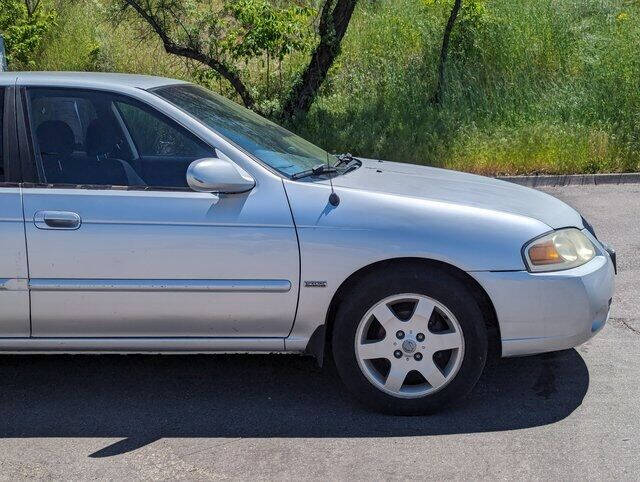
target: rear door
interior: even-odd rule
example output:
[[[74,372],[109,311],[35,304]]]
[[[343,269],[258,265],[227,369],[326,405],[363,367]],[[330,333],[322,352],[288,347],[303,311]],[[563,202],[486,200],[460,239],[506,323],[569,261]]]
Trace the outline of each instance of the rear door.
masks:
[[[28,337],[30,333],[29,310],[29,294],[27,284],[27,264],[22,207],[19,183],[19,168],[17,150],[15,114],[15,90],[13,83],[15,77],[4,74],[0,78],[0,307],[0,337]]]
[[[131,98],[107,92],[27,87],[24,93],[25,119],[37,182],[23,186],[30,278],[33,337],[286,337],[292,325],[296,307],[299,266],[297,239],[282,184],[268,185],[259,183],[251,192],[233,195],[216,195],[191,191],[186,184],[185,171],[192,160],[216,156],[216,150],[152,107]]]

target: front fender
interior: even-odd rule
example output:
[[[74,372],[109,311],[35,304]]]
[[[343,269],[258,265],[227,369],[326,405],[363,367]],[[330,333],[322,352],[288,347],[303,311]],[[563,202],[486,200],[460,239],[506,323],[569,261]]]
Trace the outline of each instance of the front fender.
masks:
[[[301,271],[299,304],[295,323],[287,342],[287,349],[302,350],[315,329],[324,323],[329,305],[339,286],[353,273],[376,262],[399,258],[422,258],[444,262],[465,271],[516,271],[525,269],[520,249],[529,240],[551,229],[546,224],[528,217],[485,209],[423,199],[344,188],[335,189],[341,200],[338,206],[329,205],[330,186],[322,183],[289,181],[284,180],[300,244]],[[320,282],[308,287],[305,282]]]

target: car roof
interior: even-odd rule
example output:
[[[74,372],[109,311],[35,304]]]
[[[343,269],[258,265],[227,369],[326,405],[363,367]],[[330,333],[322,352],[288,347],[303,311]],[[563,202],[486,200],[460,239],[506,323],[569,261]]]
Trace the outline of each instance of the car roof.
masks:
[[[76,87],[82,88],[119,87],[139,88],[146,90],[157,87],[175,84],[188,83],[182,80],[146,75],[113,73],[79,72],[10,72],[0,72],[0,85],[12,85],[17,78],[19,84]]]

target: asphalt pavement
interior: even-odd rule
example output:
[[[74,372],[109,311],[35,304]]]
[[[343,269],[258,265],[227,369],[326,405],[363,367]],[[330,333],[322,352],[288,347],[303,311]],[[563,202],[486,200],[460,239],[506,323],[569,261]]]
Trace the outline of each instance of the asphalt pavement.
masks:
[[[351,401],[331,369],[318,369],[311,358],[281,355],[227,356],[0,356],[0,479],[44,478],[63,479],[197,479],[220,478],[245,479],[514,479],[640,479],[640,184],[550,188],[544,189],[579,209],[595,228],[599,237],[618,249],[619,271],[611,321],[596,338],[576,349],[551,354],[503,360],[486,372],[467,402],[431,417],[394,417],[375,414]]]

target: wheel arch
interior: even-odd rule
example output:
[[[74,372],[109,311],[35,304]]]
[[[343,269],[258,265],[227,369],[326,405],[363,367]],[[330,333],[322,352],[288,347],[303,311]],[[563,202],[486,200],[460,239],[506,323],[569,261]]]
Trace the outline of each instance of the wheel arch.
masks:
[[[329,305],[324,324],[318,327],[311,337],[307,346],[306,352],[316,357],[318,363],[322,365],[324,357],[330,344],[331,336],[336,313],[346,293],[365,276],[375,271],[392,269],[405,264],[414,267],[419,264],[427,269],[438,269],[446,271],[467,285],[470,289],[484,316],[484,321],[487,332],[489,346],[488,353],[488,361],[498,359],[501,355],[501,341],[499,324],[494,306],[490,298],[482,286],[469,274],[457,267],[448,263],[431,259],[406,257],[383,260],[373,263],[359,269],[346,278],[335,292]]]

